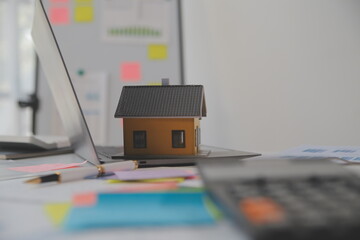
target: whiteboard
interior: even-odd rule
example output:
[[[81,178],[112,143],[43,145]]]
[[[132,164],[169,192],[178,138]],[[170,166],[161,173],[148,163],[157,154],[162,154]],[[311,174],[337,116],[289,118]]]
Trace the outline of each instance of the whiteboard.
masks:
[[[180,4],[179,0],[66,0],[59,1],[44,0],[45,7],[70,75],[74,83],[81,104],[96,144],[105,145],[122,145],[122,125],[120,120],[113,117],[120,95],[123,85],[148,85],[161,84],[162,79],[168,79],[171,84],[184,84],[182,56],[181,23]],[[41,107],[38,119],[39,124],[38,134],[59,134],[61,127],[53,105],[49,103],[46,81],[41,73],[40,75],[39,97],[41,102]],[[92,80],[91,86],[98,86],[98,95],[96,95],[96,88],[86,87],[87,78]],[[93,100],[97,100],[101,103],[89,104],[89,97]],[[106,106],[106,109],[93,110],[97,107]],[[50,114],[51,121],[47,120]],[[97,80],[95,76],[101,76]]]

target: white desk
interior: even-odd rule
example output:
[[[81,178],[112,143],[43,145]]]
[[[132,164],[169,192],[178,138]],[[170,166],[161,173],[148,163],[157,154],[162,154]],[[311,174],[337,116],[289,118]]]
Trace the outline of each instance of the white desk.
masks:
[[[206,240],[219,239],[229,240],[236,239],[246,239],[239,231],[234,228],[232,224],[224,220],[213,226],[175,227],[130,228],[116,228],[92,230],[74,233],[67,233],[53,226],[51,222],[44,212],[44,204],[58,202],[70,202],[71,197],[74,193],[115,189],[120,185],[115,184],[111,185],[101,180],[88,180],[59,184],[53,184],[31,185],[23,183],[25,179],[20,179],[4,180],[0,182],[0,240],[51,240],[55,239],[64,240],[95,240],[102,239],[111,240],[120,239],[125,240],[134,239],[145,240],[149,239],[164,240],[174,239],[189,240],[208,239]],[[9,167],[48,163],[64,163],[81,162],[82,160],[71,154],[57,156],[11,161],[0,161],[0,174],[1,178],[18,177],[24,174],[7,170]],[[360,166],[355,165],[345,167],[360,174]]]
[[[181,240],[216,239],[224,239],[228,240],[237,239],[245,239],[239,231],[235,230],[231,224],[224,220],[213,226],[173,227],[131,228],[117,228],[93,230],[74,233],[67,233],[53,226],[51,222],[44,212],[44,204],[58,202],[70,202],[71,197],[74,193],[90,191],[97,191],[118,188],[117,184],[110,185],[101,180],[88,180],[59,184],[48,184],[36,185],[24,184],[24,178],[19,179],[5,180],[0,181],[0,240],[51,240],[55,239],[64,240],[97,240],[102,239],[111,240],[120,239],[124,240],[133,239],[145,240],[150,239],[162,240],[177,239]],[[6,168],[17,166],[26,166],[34,164],[55,163],[68,163],[79,162],[83,161],[72,154],[13,161],[0,161],[0,179],[15,177],[19,177],[25,174],[9,170]]]

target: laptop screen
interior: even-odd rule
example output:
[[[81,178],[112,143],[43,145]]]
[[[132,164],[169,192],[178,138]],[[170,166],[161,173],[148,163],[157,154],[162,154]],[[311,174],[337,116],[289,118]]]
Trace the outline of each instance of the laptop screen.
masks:
[[[32,30],[32,36],[39,59],[52,94],[66,133],[68,136],[74,152],[82,158],[94,164],[100,164],[88,127],[83,114],[72,83],[59,47],[47,16],[45,10],[42,0],[36,0],[34,19]]]

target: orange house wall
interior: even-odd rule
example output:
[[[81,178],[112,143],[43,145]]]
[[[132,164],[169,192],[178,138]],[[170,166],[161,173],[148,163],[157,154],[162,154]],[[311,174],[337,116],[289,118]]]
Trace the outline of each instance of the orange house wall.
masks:
[[[197,148],[195,145],[195,130],[199,123],[199,119],[189,118],[124,118],[124,150],[125,155],[193,155],[197,154]],[[172,148],[172,130],[185,130],[185,148]],[[147,141],[147,148],[133,148],[133,131],[146,131]]]

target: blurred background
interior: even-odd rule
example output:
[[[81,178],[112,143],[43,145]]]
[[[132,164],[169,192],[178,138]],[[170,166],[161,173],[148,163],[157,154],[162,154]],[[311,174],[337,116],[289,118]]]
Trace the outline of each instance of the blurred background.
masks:
[[[122,122],[113,117],[122,86],[127,85],[161,84],[161,79],[169,79],[170,84],[201,84],[205,86],[208,116],[202,119],[202,144],[263,153],[279,151],[304,144],[325,145],[360,145],[360,39],[360,2],[356,0],[272,0],[195,0],[45,0],[46,8],[90,128],[96,143],[103,145],[122,145]],[[33,7],[33,0],[0,0],[0,135],[24,135],[33,133],[43,135],[63,135],[62,128],[40,66],[37,62],[30,36]]]
[[[33,14],[33,1],[29,0],[0,0],[0,117],[0,130],[1,134],[11,135],[30,134],[32,127],[32,110],[29,108],[21,108],[18,103],[20,101],[25,101],[29,100],[35,91],[36,83],[36,56],[34,52],[31,38],[30,31]]]

